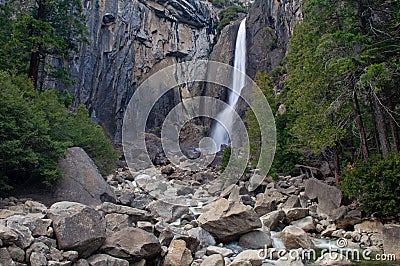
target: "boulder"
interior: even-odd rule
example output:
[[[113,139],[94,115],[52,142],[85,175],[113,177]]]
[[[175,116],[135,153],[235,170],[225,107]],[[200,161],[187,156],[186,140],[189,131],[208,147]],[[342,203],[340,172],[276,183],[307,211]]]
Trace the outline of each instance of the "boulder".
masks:
[[[116,214],[114,213],[121,214],[127,214],[132,222],[136,222],[140,220],[143,221],[147,221],[151,219],[151,215],[146,211],[139,209],[131,207],[114,204],[109,202],[105,202],[100,206],[97,209],[107,214]]]
[[[7,249],[12,259],[17,262],[24,262],[25,256],[25,251],[21,248],[17,247],[16,245],[12,245],[12,246],[7,247]]]
[[[270,236],[266,234],[263,230],[256,230],[245,234],[241,236],[238,243],[241,248],[245,249],[261,249],[269,247],[272,247],[272,240]]]
[[[286,216],[287,221],[290,222],[301,219],[309,215],[309,209],[307,208],[291,208],[289,209],[284,209]]]
[[[383,228],[383,246],[385,254],[395,254],[396,256],[396,260],[400,260],[400,240],[399,242],[400,236],[400,225],[390,224],[386,224]]]
[[[300,248],[309,249],[313,248],[313,244],[310,237],[307,234],[304,230],[295,226],[286,226],[284,230],[277,235],[281,240],[287,249],[295,249]]]
[[[352,265],[352,262],[342,254],[334,252],[330,252],[324,254],[315,261],[315,265],[333,266],[346,265]]]
[[[200,243],[199,239],[194,236],[189,234],[186,230],[172,226],[169,225],[163,222],[158,222],[155,227],[156,231],[160,232],[159,239],[161,245],[165,246],[169,246],[171,242],[173,239],[186,241],[186,244],[187,248],[191,250],[193,252],[195,252],[200,244]]]
[[[321,232],[321,236],[328,237],[332,235],[333,233],[334,232],[335,232],[337,228],[335,224],[329,224],[326,228],[326,229]]]
[[[335,210],[340,207],[341,202],[342,198],[342,192],[336,187],[325,184],[325,183],[314,178],[312,178],[305,181],[305,194],[308,198],[312,200],[317,199],[318,201],[318,207],[317,212],[320,214],[324,214],[330,216],[333,212]]]
[[[0,248],[0,265],[3,266],[14,266],[15,264],[6,248]]]
[[[258,193],[256,197],[256,202],[254,208],[255,212],[260,216],[261,216],[268,213],[273,211],[277,208],[275,200],[269,197],[268,197],[263,193]]]
[[[0,225],[0,240],[5,244],[9,244],[9,245],[16,242],[18,240],[18,236],[14,231],[7,227],[1,224]]]
[[[301,207],[300,200],[298,196],[294,195],[293,195],[289,197],[287,201],[283,204],[282,208],[285,209],[289,209]]]
[[[168,249],[168,253],[164,259],[162,266],[190,266],[193,260],[191,253],[191,251],[187,248],[186,247],[186,242],[182,240],[173,240],[170,245]]]
[[[47,195],[42,200],[46,203],[50,204],[61,201],[72,201],[91,206],[95,206],[105,201],[116,202],[116,196],[111,188],[100,174],[95,164],[82,148],[77,147],[73,147],[66,150],[65,157],[60,160],[59,164],[63,172],[63,177],[53,185],[53,189],[51,195]]]
[[[29,261],[31,266],[46,266],[48,261],[47,260],[46,256],[42,253],[37,252],[33,252],[31,253]]]
[[[129,227],[132,226],[132,222],[130,220],[128,215],[124,214],[114,213],[110,213],[112,214],[107,214],[105,217],[106,221],[106,225],[107,233],[109,234],[113,234],[111,233],[116,232]]]
[[[264,193],[265,197],[274,200],[278,205],[278,203],[282,203],[286,201],[288,197],[284,195],[276,189],[272,188],[269,189],[267,188]]]
[[[354,226],[354,231],[356,231],[359,233],[364,233],[368,232],[381,233],[383,232],[384,225],[379,221],[363,221],[363,222]]]
[[[312,217],[310,216],[308,216],[301,219],[291,222],[291,225],[298,227],[302,229],[307,232],[316,230],[315,229],[315,225]]]
[[[283,256],[285,257],[281,257],[276,261],[275,266],[305,266],[300,258],[292,258],[289,256]]]
[[[15,221],[7,221],[7,227],[9,227],[18,237],[18,238],[15,242],[16,245],[21,248],[24,249],[30,246],[34,239],[31,232],[29,228]]]
[[[353,210],[349,210],[349,208],[345,206],[341,206],[341,207],[337,209],[332,212],[331,218],[335,223],[337,227],[337,228],[346,229],[351,228],[356,224],[360,223],[361,221],[361,211],[357,209]]]
[[[186,205],[174,204],[169,202],[161,201],[163,200],[158,200],[149,204],[147,208],[148,208],[153,216],[154,217],[158,220],[162,220],[166,222],[172,222],[176,220],[182,216],[183,215],[189,213],[189,209]]]
[[[8,218],[7,217],[7,222],[9,223],[14,222],[25,226],[28,227],[31,232],[33,236],[50,236],[48,230],[52,222],[50,219],[41,219],[45,216],[44,214],[34,213],[29,213],[29,214],[22,216],[24,215],[15,215]]]
[[[104,241],[106,236],[106,226],[105,221],[101,215],[95,210],[82,204],[74,202],[60,202],[52,205],[49,210],[48,213],[49,218],[53,220],[53,227],[59,248],[65,250],[77,250],[81,256],[86,257],[90,255],[100,247]]]
[[[158,255],[161,251],[161,246],[157,238],[152,234],[145,231],[141,229],[135,228],[127,228],[117,232],[108,237],[101,248],[101,252],[102,251],[112,256],[129,260],[130,261],[138,261],[142,259],[147,259],[152,258]]]
[[[250,265],[255,266],[261,266],[263,261],[263,257],[261,256],[260,255],[260,250],[245,250],[238,254],[230,265],[249,265],[247,264],[241,264],[239,263],[246,262],[250,262]]]
[[[283,228],[284,226],[284,222],[286,218],[285,212],[281,210],[277,210],[269,213],[261,217],[260,218],[264,227],[266,227],[273,231],[279,228]]]
[[[213,254],[204,259],[200,266],[225,266],[225,264],[224,257],[222,255],[218,254]]]
[[[215,246],[208,246],[206,250],[206,254],[209,255],[218,254],[223,256],[224,257],[229,257],[233,255],[235,253],[232,250],[227,248]]]
[[[216,242],[213,236],[207,231],[200,227],[195,227],[197,228],[193,228],[188,231],[188,234],[195,237],[199,240],[200,244],[200,246],[204,248],[205,247],[216,245]]]
[[[97,254],[88,258],[87,261],[88,262],[90,266],[106,266],[104,265],[111,266],[129,266],[129,262],[126,260],[121,259],[113,257],[109,255],[105,254]]]
[[[212,234],[216,238],[221,241],[226,242],[230,241],[245,233],[252,231],[254,229],[261,227],[261,223],[259,217],[251,207],[238,202],[230,202],[222,197],[215,202],[214,202],[210,208],[199,216],[198,221],[200,226]]]

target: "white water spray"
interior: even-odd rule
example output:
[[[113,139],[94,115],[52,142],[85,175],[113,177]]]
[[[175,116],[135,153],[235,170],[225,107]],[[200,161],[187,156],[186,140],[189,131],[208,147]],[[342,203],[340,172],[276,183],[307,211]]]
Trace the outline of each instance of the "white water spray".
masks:
[[[238,32],[236,41],[234,63],[235,72],[234,72],[232,77],[233,81],[232,91],[229,90],[228,95],[228,99],[227,103],[231,108],[228,107],[224,109],[218,114],[216,118],[219,123],[214,123],[214,124],[211,130],[211,137],[215,142],[217,150],[218,152],[222,144],[229,144],[229,137],[228,132],[231,133],[233,132],[233,113],[236,107],[241,91],[245,84],[246,62],[246,18],[241,23]],[[242,72],[243,73],[237,73],[236,71]]]

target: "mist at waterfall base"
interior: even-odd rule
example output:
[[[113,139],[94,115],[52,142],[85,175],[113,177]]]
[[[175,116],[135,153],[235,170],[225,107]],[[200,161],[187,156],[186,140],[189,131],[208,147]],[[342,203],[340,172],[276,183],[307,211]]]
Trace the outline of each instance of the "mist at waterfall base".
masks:
[[[215,143],[214,151],[216,152],[220,150],[222,144],[229,145],[230,141],[229,134],[234,134],[233,124],[233,120],[234,114],[239,97],[242,89],[245,85],[245,74],[238,74],[237,72],[233,72],[232,83],[232,90],[228,90],[228,96],[227,103],[229,107],[224,108],[217,116],[213,125],[211,129],[211,137]],[[246,18],[241,23],[238,31],[235,48],[234,64],[234,68],[242,73],[246,73]]]

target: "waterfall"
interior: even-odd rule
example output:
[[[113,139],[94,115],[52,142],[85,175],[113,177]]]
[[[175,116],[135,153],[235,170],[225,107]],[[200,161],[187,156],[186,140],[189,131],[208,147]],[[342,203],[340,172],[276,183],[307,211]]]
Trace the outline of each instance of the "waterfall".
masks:
[[[222,144],[229,144],[229,139],[228,132],[232,133],[233,121],[233,113],[236,107],[241,91],[245,84],[245,75],[233,72],[232,81],[232,90],[234,91],[229,90],[228,95],[228,99],[227,103],[231,108],[228,107],[224,109],[218,114],[216,118],[221,123],[214,123],[211,132],[211,136],[214,140],[216,145],[217,151],[219,151]],[[238,32],[236,41],[234,63],[234,68],[242,73],[246,73],[246,18],[241,23]]]

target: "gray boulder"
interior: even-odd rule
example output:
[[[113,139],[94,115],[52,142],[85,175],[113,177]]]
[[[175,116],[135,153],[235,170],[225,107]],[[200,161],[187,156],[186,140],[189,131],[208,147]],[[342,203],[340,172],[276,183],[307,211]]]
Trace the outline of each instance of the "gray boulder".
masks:
[[[292,208],[290,209],[284,209],[286,216],[287,221],[290,222],[301,219],[309,215],[309,209],[307,208]]]
[[[43,200],[49,204],[61,201],[72,201],[91,206],[95,206],[105,201],[116,202],[116,197],[112,189],[106,182],[99,172],[95,164],[82,148],[76,147],[66,149],[65,158],[60,160],[59,164],[63,172],[63,176],[53,187],[51,195],[47,196]]]
[[[271,198],[267,196],[263,193],[259,193],[256,197],[256,202],[254,208],[255,212],[260,216],[261,216],[268,213],[273,211],[276,210],[277,207],[275,199]]]
[[[113,257],[109,255],[105,254],[97,254],[88,258],[87,261],[88,262],[90,266],[129,266],[129,262],[126,260],[121,259]]]
[[[14,243],[18,240],[18,236],[14,231],[7,227],[1,224],[0,225],[0,240],[5,244],[10,244]]]
[[[395,254],[396,256],[396,260],[400,260],[400,240],[399,242],[400,236],[400,225],[390,224],[386,224],[383,228],[383,246],[385,254]]]
[[[222,255],[218,254],[214,254],[210,256],[209,256],[203,260],[203,262],[199,265],[202,266],[225,266],[225,264],[224,257]]]
[[[166,222],[172,222],[179,218],[183,215],[189,213],[189,209],[186,205],[174,204],[169,202],[161,201],[163,200],[158,200],[153,202],[147,207],[150,211],[153,216],[154,217],[159,220],[162,220]]]
[[[312,231],[313,231],[316,229],[315,226],[313,219],[311,216],[308,216],[301,219],[291,222],[291,225],[293,225],[302,229],[307,232]]]
[[[264,227],[266,227],[271,230],[275,230],[279,228],[283,228],[286,217],[285,212],[281,210],[277,210],[269,213],[261,217],[260,218]]]
[[[304,230],[295,226],[287,226],[283,231],[278,234],[278,236],[281,240],[287,249],[296,249],[298,248],[309,249],[313,248],[313,244],[310,237],[307,234]]]
[[[262,249],[268,247],[272,247],[272,241],[271,237],[262,230],[256,230],[245,234],[241,236],[238,243],[240,247],[244,248],[245,249]]]
[[[324,214],[330,216],[333,212],[335,210],[340,207],[341,202],[342,198],[342,192],[337,188],[333,186],[328,185],[325,183],[314,178],[312,178],[305,181],[305,195],[310,199],[318,199],[318,207],[317,212],[320,214]]]
[[[261,222],[258,216],[252,208],[239,202],[230,202],[223,197],[212,204],[207,210],[198,217],[198,221],[201,227],[209,232],[217,239],[224,242],[227,242],[236,238],[241,235],[251,231],[262,226]]]
[[[199,240],[200,244],[200,246],[204,248],[205,247],[216,245],[216,242],[213,236],[207,231],[200,227],[195,227],[197,228],[193,228],[188,231],[188,234],[195,237]]]
[[[168,252],[164,259],[163,264],[163,266],[190,266],[193,260],[191,253],[191,252],[186,246],[186,242],[182,240],[173,240],[170,245],[168,249]]]
[[[360,223],[361,221],[361,211],[357,209],[352,210],[348,208],[350,207],[344,206],[342,206],[333,211],[330,217],[332,221],[334,221],[338,228],[344,229],[351,228],[356,224]]]
[[[108,237],[101,248],[101,252],[102,251],[112,256],[125,259],[129,261],[139,261],[142,259],[147,259],[152,258],[158,255],[161,251],[161,246],[158,239],[152,234],[148,232],[141,229],[135,228],[127,228],[122,230],[115,233]]]
[[[6,248],[0,248],[0,265],[3,266],[14,266],[15,264],[12,259],[9,253]]]
[[[87,257],[99,248],[105,240],[106,234],[106,226],[105,221],[101,215],[95,210],[82,204],[73,202],[60,202],[52,205],[49,210],[48,215],[53,221],[53,226],[58,245],[59,248],[65,250],[77,250],[81,256]]]

